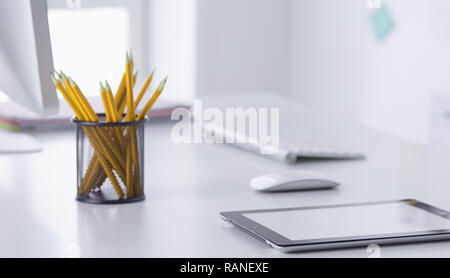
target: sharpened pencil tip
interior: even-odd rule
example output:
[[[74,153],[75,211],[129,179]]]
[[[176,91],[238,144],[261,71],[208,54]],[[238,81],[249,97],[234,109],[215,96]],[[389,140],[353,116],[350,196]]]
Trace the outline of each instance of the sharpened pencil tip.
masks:
[[[62,80],[64,81],[68,79],[68,78],[65,73],[61,70],[59,71],[59,75],[60,75]]]
[[[161,91],[163,90],[165,86],[168,79],[168,76],[165,77],[165,78],[161,83],[159,87]]]
[[[60,83],[58,79],[57,81],[57,79],[54,74],[54,73],[50,75],[51,78],[54,84],[57,85],[59,83]]]
[[[105,90],[105,89],[102,83],[100,81],[99,84],[100,92],[104,92]]]
[[[77,85],[73,80],[71,77],[68,77],[69,82],[71,86],[75,88],[76,86],[77,88]]]
[[[107,80],[105,80],[105,87],[107,91],[111,91],[111,88]]]

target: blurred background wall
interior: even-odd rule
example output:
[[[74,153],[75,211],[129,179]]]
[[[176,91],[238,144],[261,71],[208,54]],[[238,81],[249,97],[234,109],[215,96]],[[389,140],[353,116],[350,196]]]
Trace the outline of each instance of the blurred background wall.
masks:
[[[143,70],[140,81],[147,72],[156,66],[158,79],[168,72],[171,80],[165,95],[173,99],[190,100],[212,95],[230,95],[272,93],[294,98],[330,113],[335,113],[388,133],[422,143],[450,142],[449,122],[450,100],[450,16],[450,0],[380,0],[382,6],[394,24],[383,39],[377,39],[373,30],[374,25],[371,19],[378,10],[368,6],[365,0],[128,0],[93,0],[81,1],[81,5],[112,5],[128,7],[128,14],[116,10],[110,21],[115,22],[129,18],[130,26],[130,42],[124,44],[135,49]],[[101,39],[116,38],[122,30],[117,29]],[[49,0],[54,9],[60,7],[65,1]],[[123,49],[124,42],[115,44],[113,40],[109,44]],[[62,42],[54,42],[61,49],[67,49]],[[122,57],[117,61],[109,61],[109,64],[122,62]],[[110,76],[118,76],[121,72],[114,72]],[[55,14],[52,18],[64,18]],[[105,14],[102,20],[108,20]],[[89,32],[88,27],[83,33]],[[373,3],[379,0],[369,0]]]

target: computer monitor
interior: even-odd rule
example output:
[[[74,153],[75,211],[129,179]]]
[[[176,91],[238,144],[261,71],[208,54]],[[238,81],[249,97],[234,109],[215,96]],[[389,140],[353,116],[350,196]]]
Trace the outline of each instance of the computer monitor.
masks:
[[[0,90],[7,94],[14,102],[18,103],[39,115],[46,115],[58,112],[58,99],[56,94],[56,90],[50,78],[50,75],[54,69],[52,55],[47,12],[47,0],[0,0]]]

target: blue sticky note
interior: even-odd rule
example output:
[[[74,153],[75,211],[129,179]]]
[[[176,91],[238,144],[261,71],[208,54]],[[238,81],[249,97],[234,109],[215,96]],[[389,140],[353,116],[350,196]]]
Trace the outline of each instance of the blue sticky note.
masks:
[[[394,28],[394,24],[393,19],[386,5],[382,5],[378,8],[374,8],[372,12],[369,17],[369,21],[373,32],[375,37],[378,41],[382,41],[393,29]]]

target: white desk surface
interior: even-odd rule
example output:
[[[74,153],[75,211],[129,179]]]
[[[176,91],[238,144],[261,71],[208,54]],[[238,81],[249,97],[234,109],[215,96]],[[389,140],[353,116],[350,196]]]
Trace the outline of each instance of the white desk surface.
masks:
[[[230,146],[203,144],[174,144],[170,139],[171,123],[157,123],[147,126],[146,138],[145,185],[146,200],[139,203],[113,206],[91,205],[75,201],[76,188],[75,131],[38,132],[33,134],[44,144],[45,151],[31,154],[0,155],[0,218],[2,222],[0,230],[0,257],[9,257],[194,257],[368,257],[365,248],[286,254],[271,249],[264,244],[220,220],[218,216],[220,211],[251,209],[259,209],[415,198],[450,211],[450,151],[427,148],[379,133],[366,130],[359,130],[357,142],[363,142],[368,159],[358,161],[309,161],[290,166],[243,152]],[[340,181],[342,185],[336,190],[274,194],[255,193],[248,185],[250,179],[256,175],[285,168],[318,170]],[[450,257],[450,241],[381,247],[381,257]]]

